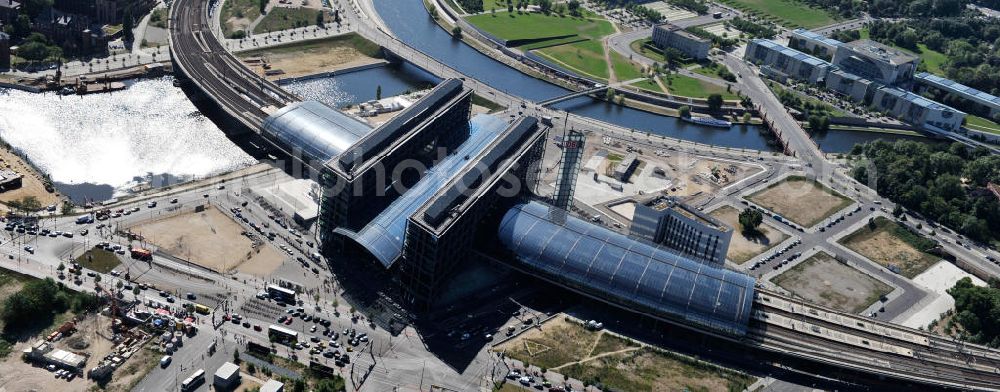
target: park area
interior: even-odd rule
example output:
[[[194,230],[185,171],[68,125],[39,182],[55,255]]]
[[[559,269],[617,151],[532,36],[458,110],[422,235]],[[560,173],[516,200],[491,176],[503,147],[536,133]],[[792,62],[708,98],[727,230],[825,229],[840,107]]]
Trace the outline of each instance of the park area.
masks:
[[[904,227],[882,216],[876,218],[867,225],[844,237],[839,242],[848,248],[881,265],[908,278],[912,278],[918,275],[937,262],[940,258],[926,252],[936,246],[935,242],[910,232]]]
[[[244,60],[255,58],[264,59],[272,70],[282,70],[282,74],[275,77],[295,77],[319,73],[328,72],[374,63],[383,57],[380,46],[354,33],[316,40],[292,43],[239,53],[239,57]],[[259,73],[264,74],[263,63],[247,64]]]
[[[581,17],[561,16],[556,14],[526,13],[493,12],[466,17],[469,23],[497,38],[506,41],[507,46],[525,51],[530,51],[561,67],[580,75],[603,80],[630,80],[642,77],[641,67],[615,52],[607,50],[602,42],[603,38],[615,32],[611,23],[597,17]]]
[[[736,264],[741,264],[772,248],[787,239],[789,235],[765,223],[760,224],[755,234],[745,234],[740,230],[739,217],[739,210],[731,206],[726,205],[712,211],[708,214],[734,230],[727,253],[727,259]]]
[[[605,390],[638,391],[710,391],[743,390],[754,381],[753,377],[688,357],[658,350],[617,336],[605,331],[591,331],[578,323],[562,317],[558,317],[493,348],[497,351],[504,351],[507,356],[525,363],[559,373],[591,385],[599,385]]]
[[[723,0],[724,3],[750,14],[769,19],[790,28],[800,27],[811,29],[832,24],[838,21],[833,14],[822,9],[813,7],[803,2],[792,0]]]
[[[795,295],[810,302],[842,311],[856,314],[866,309],[892,290],[890,286],[858,270],[839,262],[827,253],[819,252],[796,265],[787,271],[771,279],[772,282]]]
[[[276,269],[284,260],[284,256],[260,240],[255,242],[243,234],[244,230],[238,223],[220,210],[213,206],[198,206],[193,209],[185,209],[177,214],[143,223],[129,228],[131,232],[140,234],[150,243],[157,246],[160,251],[191,262],[217,272],[223,273],[234,269],[258,276],[266,275]]]
[[[838,211],[852,204],[853,201],[816,181],[800,176],[790,176],[781,181],[773,184],[745,198],[803,227],[812,227]]]

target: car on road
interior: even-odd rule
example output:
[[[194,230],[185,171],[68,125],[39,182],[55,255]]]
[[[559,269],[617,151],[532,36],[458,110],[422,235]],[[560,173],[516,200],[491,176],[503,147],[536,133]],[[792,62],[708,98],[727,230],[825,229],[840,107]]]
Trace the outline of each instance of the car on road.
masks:
[[[171,204],[175,204],[178,203],[179,199],[177,198],[172,198],[170,201]]]
[[[35,250],[32,246],[26,246],[25,245],[24,250],[29,253],[34,254]]]
[[[171,363],[172,359],[172,357],[168,355],[161,357],[160,364],[161,368],[166,368]]]

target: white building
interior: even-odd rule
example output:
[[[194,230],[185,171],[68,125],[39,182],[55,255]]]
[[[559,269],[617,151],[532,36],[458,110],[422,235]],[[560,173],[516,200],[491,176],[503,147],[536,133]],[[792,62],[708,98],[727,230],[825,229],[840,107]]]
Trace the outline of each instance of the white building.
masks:
[[[864,39],[842,44],[838,46],[833,57],[833,64],[848,72],[866,79],[889,85],[894,85],[910,81],[913,77],[919,63],[919,57],[871,40]]]
[[[850,73],[844,71],[838,68],[834,68],[827,73],[825,80],[825,87],[829,90],[843,95],[848,97],[855,102],[863,102],[871,91],[876,87],[871,81]]]
[[[828,61],[832,58],[838,47],[843,44],[841,41],[827,37],[811,31],[799,28],[793,31],[789,43],[789,47],[804,52],[813,54],[813,55],[827,60]]]
[[[959,130],[966,114],[954,108],[935,102],[911,92],[888,86],[882,86],[875,90],[872,99],[872,105],[882,110],[888,111],[892,115],[913,125],[929,131],[938,133],[947,132],[953,132]]]
[[[673,48],[696,60],[704,59],[708,57],[708,53],[711,47],[711,41],[707,39],[694,35],[673,24],[662,24],[654,27],[652,34],[652,40],[655,45],[661,48]]]
[[[823,80],[830,68],[830,64],[815,57],[787,47],[770,40],[762,39],[754,39],[749,44],[744,55],[744,59],[761,66],[761,71],[781,79],[788,78],[802,80],[815,84]]]
[[[1000,114],[1000,97],[995,96],[979,90],[936,75],[924,72],[916,75],[914,79],[921,86],[918,90],[923,91],[931,88],[939,90],[973,103],[978,106],[979,112],[973,111],[984,117],[992,118]]]
[[[231,390],[240,385],[240,367],[234,363],[226,362],[215,372],[214,376],[213,383],[217,389],[226,390]]]
[[[283,383],[273,379],[271,379],[262,385],[259,392],[283,392]]]

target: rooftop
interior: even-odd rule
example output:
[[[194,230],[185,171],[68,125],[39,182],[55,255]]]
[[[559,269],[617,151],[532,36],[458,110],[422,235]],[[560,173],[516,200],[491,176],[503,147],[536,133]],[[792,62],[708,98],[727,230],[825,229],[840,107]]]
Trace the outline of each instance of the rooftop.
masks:
[[[0,0],[0,8],[16,8],[20,7],[21,3],[11,0]]]
[[[305,101],[288,105],[272,114],[264,121],[263,128],[264,132],[273,136],[293,149],[298,149],[309,158],[313,160],[325,161],[343,152],[372,130],[370,126],[343,113],[316,101]]]
[[[818,66],[825,65],[829,67],[830,63],[810,55],[766,39],[754,39],[752,42],[779,52],[782,55],[793,58],[807,64]]]
[[[862,39],[843,44],[844,47],[851,49],[855,52],[868,56],[878,58],[891,64],[896,65],[917,61],[919,57],[901,50],[867,39]]]
[[[939,76],[925,72],[921,72],[914,77],[918,81],[924,82],[936,87],[955,93],[959,94],[968,99],[975,100],[990,105],[1000,105],[1000,97],[995,96],[979,90]]]
[[[498,234],[500,242],[517,255],[516,261],[543,278],[557,279],[560,283],[590,295],[632,310],[662,318],[681,320],[696,327],[704,327],[734,335],[745,335],[749,321],[754,293],[754,279],[746,275],[704,264],[574,217],[563,211],[539,202],[531,202],[511,208],[502,219]]]
[[[820,42],[827,45],[835,47],[844,44],[840,41],[832,38],[830,38],[818,33],[800,28],[793,31],[794,34],[802,36],[804,38]]]
[[[226,362],[221,366],[218,369],[215,373],[215,376],[227,380],[231,379],[234,375],[238,375],[240,369],[239,365],[230,362]]]
[[[707,42],[710,40],[698,36],[691,33],[685,30],[679,26],[669,23],[663,23],[665,24],[658,25],[657,28],[664,29],[675,33],[689,39],[703,42]]]
[[[688,205],[681,202],[675,198],[664,196],[656,196],[642,203],[658,211],[662,211],[667,209],[671,209],[690,219],[694,220],[699,223],[710,227],[717,230],[728,231],[728,227],[723,224],[714,218],[700,212]]]
[[[941,111],[950,111],[965,114],[963,112],[945,105],[931,100],[911,92],[892,87],[885,86],[880,89],[886,93],[894,96],[900,99],[908,101],[915,105],[929,109]]]

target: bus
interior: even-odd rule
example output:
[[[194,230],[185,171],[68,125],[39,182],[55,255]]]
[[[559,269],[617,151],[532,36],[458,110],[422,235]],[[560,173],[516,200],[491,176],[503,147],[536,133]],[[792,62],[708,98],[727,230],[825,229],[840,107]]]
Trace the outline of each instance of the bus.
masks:
[[[205,381],[205,373],[203,369],[199,369],[181,383],[181,391],[188,391],[196,389],[199,386]]]
[[[296,304],[296,295],[295,291],[288,289],[275,285],[268,285],[266,289],[269,296],[272,299],[290,304]]]
[[[297,332],[280,326],[274,325],[270,325],[268,329],[268,334],[270,341],[284,344],[289,345],[293,345],[297,342],[298,334]]]
[[[208,306],[200,304],[194,303],[194,311],[200,314],[207,315],[209,314],[211,310]]]

